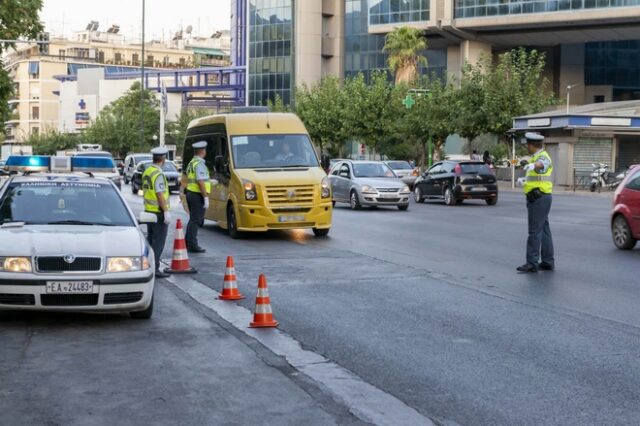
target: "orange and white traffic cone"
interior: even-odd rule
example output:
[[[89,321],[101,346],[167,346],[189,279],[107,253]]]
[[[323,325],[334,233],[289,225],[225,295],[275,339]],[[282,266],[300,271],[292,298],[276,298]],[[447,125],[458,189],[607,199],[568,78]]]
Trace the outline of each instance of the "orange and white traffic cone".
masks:
[[[258,288],[253,322],[249,323],[251,328],[260,328],[277,327],[279,323],[274,319],[271,307],[265,274],[261,274],[259,277]]]
[[[197,272],[197,269],[191,267],[189,262],[184,233],[181,219],[177,219],[176,230],[175,234],[173,255],[171,265],[171,267],[165,269],[165,273],[178,274],[192,274]]]
[[[246,297],[240,293],[237,284],[237,279],[234,265],[234,261],[232,256],[228,256],[227,259],[222,292],[217,299],[224,300],[238,300],[243,299]]]

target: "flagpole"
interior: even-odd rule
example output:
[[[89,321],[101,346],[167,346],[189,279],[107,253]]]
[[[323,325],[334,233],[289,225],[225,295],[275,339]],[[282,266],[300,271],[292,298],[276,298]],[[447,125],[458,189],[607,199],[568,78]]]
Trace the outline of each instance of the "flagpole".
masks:
[[[165,122],[168,104],[168,101],[166,89],[164,82],[162,80],[161,85],[161,97],[160,120],[159,143],[160,148],[165,146]]]

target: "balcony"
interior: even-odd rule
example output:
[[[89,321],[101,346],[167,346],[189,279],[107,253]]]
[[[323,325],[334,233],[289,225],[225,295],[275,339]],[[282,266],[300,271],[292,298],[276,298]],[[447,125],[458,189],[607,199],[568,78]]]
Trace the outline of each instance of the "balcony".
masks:
[[[336,12],[336,1],[334,0],[322,0],[322,12],[323,16],[332,17],[330,16],[335,16]]]
[[[328,58],[336,56],[336,38],[331,36],[323,36],[322,41],[322,56]]]

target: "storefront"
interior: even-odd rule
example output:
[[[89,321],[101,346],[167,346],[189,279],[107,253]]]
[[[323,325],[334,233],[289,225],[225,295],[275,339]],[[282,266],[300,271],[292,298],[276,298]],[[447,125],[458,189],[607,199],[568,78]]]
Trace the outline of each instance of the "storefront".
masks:
[[[555,170],[554,177],[555,184],[562,186],[581,185],[578,181],[589,175],[594,164],[603,163],[609,165],[611,170],[623,170],[633,164],[640,164],[640,101],[626,101],[620,102],[600,103],[571,108],[568,114],[564,109],[533,115],[514,118],[514,130],[518,132],[535,131],[544,135],[547,149],[554,161]]]

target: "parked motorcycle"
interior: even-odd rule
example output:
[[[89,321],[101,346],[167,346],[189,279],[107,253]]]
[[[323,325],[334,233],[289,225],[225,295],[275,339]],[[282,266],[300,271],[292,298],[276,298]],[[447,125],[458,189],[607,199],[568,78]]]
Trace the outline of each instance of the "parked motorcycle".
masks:
[[[613,191],[620,184],[627,174],[628,170],[626,170],[616,175],[613,172],[609,171],[609,165],[602,163],[592,164],[593,168],[591,175],[590,191],[595,193],[596,189],[600,192],[602,188],[612,189]]]

